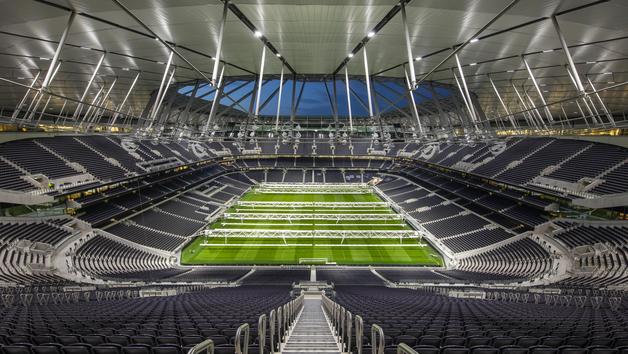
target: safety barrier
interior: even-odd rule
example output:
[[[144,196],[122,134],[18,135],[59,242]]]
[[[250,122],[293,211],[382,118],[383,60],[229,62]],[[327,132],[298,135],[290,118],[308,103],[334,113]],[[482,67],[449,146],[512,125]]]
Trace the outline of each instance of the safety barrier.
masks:
[[[188,354],[199,354],[203,353],[208,354],[213,354],[214,352],[214,343],[211,339],[207,339],[191,348],[188,352]]]
[[[400,343],[397,347],[397,354],[417,354],[419,353],[411,348],[411,347],[404,343]]]
[[[371,327],[371,340],[372,354],[384,354],[385,341],[383,329],[377,324],[373,324]]]
[[[335,336],[340,343],[344,352],[352,352],[352,340],[353,316],[350,311],[347,310],[324,295],[323,294],[322,301],[324,310],[331,323],[333,335]],[[362,333],[359,338],[356,331],[356,343],[358,350],[358,354],[361,354],[362,344],[361,339]],[[361,327],[357,323],[359,316],[356,316],[356,330]]]
[[[273,352],[277,352],[281,350],[281,343],[285,341],[286,335],[295,323],[298,314],[303,307],[304,295],[301,295],[296,298],[281,306],[274,310],[271,310],[269,314],[269,325],[268,325],[270,336],[270,347]]]
[[[244,323],[237,328],[236,334],[234,346],[235,346],[235,354],[248,354],[248,346],[250,338],[250,327],[248,323]],[[242,341],[242,337],[245,339]]]

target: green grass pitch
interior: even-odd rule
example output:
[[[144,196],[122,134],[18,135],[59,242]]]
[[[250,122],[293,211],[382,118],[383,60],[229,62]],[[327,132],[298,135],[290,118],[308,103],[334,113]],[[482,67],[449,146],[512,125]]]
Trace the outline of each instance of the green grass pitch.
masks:
[[[441,257],[427,242],[412,238],[350,238],[324,237],[274,238],[221,236],[221,230],[324,230],[328,231],[341,230],[413,230],[402,220],[328,220],[308,219],[307,214],[395,214],[389,207],[358,205],[332,208],[326,207],[299,206],[283,207],[254,206],[241,206],[235,205],[226,212],[241,215],[248,213],[262,214],[266,213],[298,215],[297,219],[292,220],[284,219],[277,220],[237,218],[239,217],[221,218],[210,226],[216,235],[211,237],[199,236],[184,248],[181,253],[181,264],[186,265],[271,265],[319,263],[323,260],[340,265],[396,265],[441,266],[443,262]],[[345,194],[313,194],[261,193],[249,192],[239,200],[250,202],[379,202],[383,201],[376,195],[367,193]]]

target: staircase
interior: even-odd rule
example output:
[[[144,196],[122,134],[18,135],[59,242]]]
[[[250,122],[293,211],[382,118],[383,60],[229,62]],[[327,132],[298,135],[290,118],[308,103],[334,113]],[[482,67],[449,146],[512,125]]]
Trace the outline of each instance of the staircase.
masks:
[[[303,310],[298,318],[294,327],[288,336],[285,346],[283,347],[282,354],[306,353],[341,353],[340,348],[332,332],[322,308],[322,301],[320,296],[317,298],[305,297]]]

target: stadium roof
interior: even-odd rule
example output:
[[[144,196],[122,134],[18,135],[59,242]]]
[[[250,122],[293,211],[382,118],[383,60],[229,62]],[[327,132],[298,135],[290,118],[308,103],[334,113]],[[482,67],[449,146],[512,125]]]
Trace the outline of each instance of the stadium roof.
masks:
[[[170,49],[155,36],[174,46],[181,57],[175,55],[173,61],[178,67],[174,80],[180,82],[211,76],[224,2],[215,0],[120,0],[121,6],[114,0],[3,0],[0,18],[0,36],[3,46],[0,53],[1,77],[29,85],[38,71],[47,71],[71,11],[76,11],[77,15],[61,54],[62,65],[50,89],[61,95],[78,99],[103,52],[107,53],[95,82],[110,84],[116,77],[120,81],[111,93],[111,99],[119,103],[139,70],[142,74],[129,102],[137,110],[144,109],[151,92],[159,87]],[[512,99],[511,79],[532,86],[520,55],[524,54],[549,101],[575,96],[577,92],[565,69],[567,61],[551,19],[556,14],[581,76],[587,75],[598,88],[626,81],[628,60],[628,3],[623,0],[529,0],[518,2],[459,53],[470,90],[476,93],[486,112],[495,111],[499,104],[486,74],[490,74],[507,99]],[[398,1],[278,0],[233,0],[227,18],[221,59],[226,62],[225,75],[256,74],[260,69],[260,57],[264,39],[270,51],[264,69],[264,74],[278,74],[285,63],[287,73],[329,75],[339,70],[350,52],[375,29],[376,33],[366,44],[370,73],[404,78],[403,64],[408,58]],[[407,3],[407,15],[413,56],[423,58],[414,62],[418,78],[433,68],[451,52],[451,48],[464,42],[503,10],[512,1],[500,0],[414,0]],[[0,89],[0,106],[13,108],[24,95],[24,88],[4,82]],[[603,98],[611,111],[625,110],[627,95],[626,86],[604,92]],[[453,58],[430,76],[429,80],[454,84],[451,68],[456,67]],[[349,75],[364,75],[363,58],[359,50],[347,65]],[[60,110],[61,100],[53,100],[50,109]],[[261,31],[262,39],[254,35],[254,30]]]

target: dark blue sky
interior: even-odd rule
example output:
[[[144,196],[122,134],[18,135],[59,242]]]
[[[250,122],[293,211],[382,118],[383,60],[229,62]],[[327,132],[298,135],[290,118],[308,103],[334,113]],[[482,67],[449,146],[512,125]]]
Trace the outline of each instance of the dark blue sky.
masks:
[[[332,116],[332,108],[324,83],[319,81],[305,82],[300,103],[296,113],[300,116]],[[405,89],[400,83],[392,81],[382,82],[374,82],[375,91],[379,94],[374,97],[382,112],[389,112],[395,110],[392,103],[401,108],[405,107],[409,104],[408,99],[399,97]],[[225,93],[232,91],[229,96],[221,98],[221,105],[232,105],[236,101],[241,100],[235,108],[245,111],[249,108],[251,101],[251,96],[241,99],[253,88],[254,82],[235,81],[227,84],[224,89]],[[365,84],[358,80],[350,80],[351,91],[355,91],[351,96],[352,115],[357,116],[368,116],[367,101],[367,92]],[[292,91],[293,81],[289,80],[283,85],[282,101],[280,109],[280,115],[285,116],[290,114],[292,103]],[[338,111],[340,116],[348,116],[346,84],[339,80],[336,84],[338,103]],[[260,102],[265,102],[279,86],[279,79],[268,81],[263,87]],[[261,115],[276,115],[278,95],[275,95],[261,111]],[[427,88],[420,87],[414,94],[417,105],[433,96]],[[206,100],[211,101],[214,97],[213,89],[209,85],[201,88],[197,91],[196,97],[201,97]],[[446,88],[435,87],[436,91],[441,95],[446,97],[452,94]],[[192,86],[187,86],[180,89],[179,93],[191,95]],[[296,94],[297,99],[303,85],[303,81],[297,81]],[[332,82],[327,81],[328,92],[333,95]],[[238,89],[242,84],[246,84]]]

